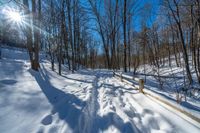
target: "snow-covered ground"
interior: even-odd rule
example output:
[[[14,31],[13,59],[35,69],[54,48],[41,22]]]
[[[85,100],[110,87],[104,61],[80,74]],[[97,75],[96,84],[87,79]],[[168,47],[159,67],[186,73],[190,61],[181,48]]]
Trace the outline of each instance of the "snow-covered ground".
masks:
[[[188,86],[187,83],[186,73],[183,65],[179,67],[176,66],[176,63],[174,58],[172,58],[171,66],[170,68],[167,59],[165,65],[161,66],[159,72],[159,74],[156,68],[150,65],[146,64],[145,67],[142,65],[138,68],[136,76],[135,74],[134,76],[138,78],[146,79],[145,84],[145,89],[149,90],[157,95],[164,98],[168,100],[173,104],[186,111],[199,118],[200,120],[200,86],[197,82],[197,80],[196,75],[194,69],[194,65],[193,67],[190,59],[190,67],[192,74],[192,75],[194,82],[193,87],[195,87],[198,92],[196,91],[195,90],[193,94],[189,94],[192,92],[191,86]],[[188,90],[185,102],[185,98],[182,98],[182,102],[180,104],[176,104],[177,102],[177,91],[180,92],[182,87],[184,87],[184,85]],[[133,73],[131,72],[127,72],[129,73],[123,73],[125,76],[132,77]],[[159,81],[158,74],[162,77],[160,79],[163,84],[163,88],[162,89]],[[183,84],[185,79],[186,84],[187,85]],[[180,95],[184,96],[184,92]],[[145,69],[146,67],[145,72],[144,71],[144,67]],[[183,59],[182,58],[182,62],[183,64]]]
[[[107,70],[80,70],[74,74],[68,73],[64,73],[61,77],[55,72],[51,71],[51,67],[49,62],[43,59],[40,64],[41,68],[39,72],[36,72],[30,69],[30,64],[28,60],[28,56],[26,52],[13,50],[3,49],[2,54],[3,59],[0,59],[0,132],[5,133],[88,133],[106,132],[119,133],[131,133],[135,132],[150,133],[156,132],[171,133],[199,133],[200,129],[188,121],[187,121],[176,114],[180,112],[173,113],[164,106],[156,102],[150,98],[142,94],[135,90],[130,86],[120,81],[112,76],[112,72]]]

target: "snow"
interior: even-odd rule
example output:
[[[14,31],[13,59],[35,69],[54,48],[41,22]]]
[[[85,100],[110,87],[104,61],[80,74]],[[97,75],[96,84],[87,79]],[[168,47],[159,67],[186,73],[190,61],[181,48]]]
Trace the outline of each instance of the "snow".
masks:
[[[130,85],[124,83],[112,76],[112,72],[108,70],[80,70],[74,74],[65,72],[60,76],[55,72],[51,71],[50,62],[44,59],[40,62],[41,68],[38,73],[30,69],[27,52],[14,49],[4,49],[2,51],[2,59],[0,59],[0,132],[5,133],[65,133],[95,133],[99,132],[108,133],[131,133],[135,132],[152,133],[169,133],[173,132],[182,133],[187,133],[192,131],[192,133],[198,133],[200,129],[190,122],[179,116],[177,110],[175,113],[157,102],[133,89]]]
[[[146,74],[144,74],[144,66],[140,66],[138,70],[137,71],[137,75],[134,76],[138,78],[139,79],[145,79],[145,75],[146,75],[145,88],[148,92],[159,97],[160,98],[167,100],[172,104],[176,106],[177,106],[183,110],[188,112],[197,117],[200,119],[200,90],[197,94],[196,92],[196,97],[188,97],[187,95],[187,101],[181,100],[183,101],[179,104],[176,103],[176,98],[178,89],[180,92],[180,88],[184,86],[184,73],[186,73],[183,67],[176,67],[175,59],[173,60],[172,61],[172,66],[171,68],[169,67],[167,62],[162,66],[160,68],[160,74],[162,78],[160,79],[164,82],[162,90],[158,80],[156,78],[158,74],[153,66],[146,64],[145,66],[146,70]],[[123,77],[129,78],[129,79],[133,77],[133,75],[130,71],[130,73],[123,73]],[[196,76],[194,72],[194,67],[191,65],[190,65],[194,81],[197,81]],[[200,88],[199,84],[197,83],[192,85],[195,86],[197,87],[195,88]],[[133,83],[136,83],[136,85],[138,81],[137,81]],[[189,86],[185,86],[188,87],[189,89]],[[130,80],[129,81],[131,84]]]

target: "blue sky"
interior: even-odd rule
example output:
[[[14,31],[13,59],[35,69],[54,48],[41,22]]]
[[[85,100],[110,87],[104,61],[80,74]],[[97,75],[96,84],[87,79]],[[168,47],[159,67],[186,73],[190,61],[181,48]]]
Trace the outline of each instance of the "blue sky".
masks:
[[[145,21],[147,26],[150,27],[151,27],[154,22],[155,21],[157,16],[156,14],[157,10],[158,12],[159,4],[161,0],[141,0],[141,6],[143,6],[147,4],[150,6],[151,10],[150,12],[146,10],[142,10],[146,13],[148,13],[145,16],[141,14],[141,13],[135,16],[134,19],[133,24],[134,22],[134,30],[138,31],[138,33],[141,29],[142,21],[146,20]]]
[[[148,27],[151,27],[152,25],[155,21],[157,16],[156,13],[157,12],[159,7],[159,2],[162,0],[137,0],[139,1],[135,0],[140,3],[139,6],[142,7],[148,5],[151,10],[152,11],[146,10],[144,9],[146,8],[141,8],[140,13],[136,14],[133,18],[133,20],[132,29],[138,32],[141,30],[141,26],[144,21]],[[95,39],[100,41],[101,43],[101,38],[99,36],[97,32],[93,31],[93,36]],[[88,0],[84,0],[80,2],[82,2],[85,1],[86,6],[88,6],[86,1],[87,1]],[[7,0],[3,0],[4,3]],[[1,0],[0,0],[1,2],[3,1]],[[133,8],[135,8],[134,6]],[[136,8],[138,8],[137,6]],[[142,12],[144,13],[141,13]]]
[[[152,25],[155,21],[157,17],[156,12],[158,11],[159,5],[159,4],[161,0],[139,0],[136,2],[139,2],[139,5],[141,8],[137,14],[134,16],[133,17],[132,29],[135,31],[140,32],[141,30],[143,21],[145,22],[146,26],[151,27]],[[93,37],[98,40],[101,41],[101,39],[98,33],[94,31],[93,33]],[[103,49],[103,48],[102,44],[100,48],[99,46],[99,52],[101,53]],[[142,8],[144,6],[148,6],[150,10],[146,10],[146,8]],[[136,8],[138,8],[137,6]]]

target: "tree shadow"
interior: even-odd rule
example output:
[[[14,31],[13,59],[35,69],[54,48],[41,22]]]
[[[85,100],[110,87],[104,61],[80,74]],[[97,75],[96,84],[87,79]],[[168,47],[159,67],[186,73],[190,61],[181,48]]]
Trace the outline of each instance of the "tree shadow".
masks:
[[[161,90],[157,89],[158,91],[156,91],[150,88],[153,87],[155,88],[160,85],[157,84],[157,82],[151,80],[147,80],[147,82],[145,86],[145,89],[146,87],[149,91],[150,90],[155,93],[162,96],[167,99],[171,101],[176,102],[176,99],[172,98],[169,96],[167,96],[167,95],[160,92],[158,92]],[[186,108],[192,110],[199,112],[200,112],[200,108],[197,106],[193,105],[188,102],[181,102],[181,105]],[[134,84],[138,84],[137,82],[132,80],[126,79],[127,80],[132,83]],[[173,93],[172,90],[167,90],[165,89],[164,91],[170,94],[171,93]]]
[[[76,81],[86,83],[92,83],[92,82],[84,80],[77,79],[68,77],[64,75],[60,75],[63,77],[67,79]]]
[[[85,130],[91,133],[96,132],[103,131],[107,129],[111,126],[113,126],[117,128],[120,132],[125,133],[129,133],[138,132],[136,126],[129,122],[124,122],[120,116],[115,113],[111,112],[106,115],[101,117],[97,114],[98,108],[99,110],[98,95],[98,90],[99,86],[97,86],[97,83],[92,83],[93,89],[96,89],[96,93],[93,98],[89,98],[88,102],[83,101],[74,95],[72,94],[67,93],[53,86],[50,82],[50,78],[47,73],[45,69],[43,69],[39,71],[41,72],[37,72],[30,70],[29,71],[31,74],[36,80],[41,89],[53,107],[51,114],[46,116],[42,119],[41,124],[46,125],[51,124],[52,122],[52,117],[50,117],[56,113],[58,113],[59,118],[65,121],[73,131],[75,133],[79,133],[83,132],[83,129],[85,125],[88,121],[88,112],[86,111],[92,111],[90,107],[87,107],[92,104],[96,104],[96,108],[94,108],[94,113],[89,124],[92,124],[88,127],[91,129]],[[115,86],[110,86],[111,88],[115,88]],[[73,80],[77,80],[75,79],[70,79]],[[82,81],[80,82],[84,82],[86,81]]]
[[[82,130],[83,133],[95,133],[105,131],[111,127],[112,126],[116,128],[122,133],[130,133],[139,132],[139,131],[136,126],[132,123],[128,121],[129,122],[124,122],[124,120],[114,111],[115,112],[110,112],[107,114],[103,116],[101,116],[97,115],[97,112],[100,107],[98,100],[98,91],[101,87],[108,88],[111,90],[112,90],[113,93],[116,93],[116,90],[120,88],[121,87],[117,87],[112,84],[107,84],[105,83],[98,85],[99,78],[105,77],[105,75],[100,72],[98,72],[94,81],[92,85],[95,91],[94,91],[92,95],[93,95],[90,100],[91,102],[88,103],[89,105],[89,108],[88,109],[92,109],[93,108],[90,105],[95,104],[93,103],[97,104],[93,106],[95,106],[93,109],[95,109],[96,109],[94,114],[92,113],[90,113],[90,115],[83,115],[83,117],[88,117],[88,116],[92,115],[93,119],[92,117],[92,124],[89,119],[89,122],[87,122],[91,124],[91,129],[87,130]],[[117,94],[113,94],[115,95]],[[89,110],[91,111],[93,110]],[[83,127],[84,129],[84,126]]]
[[[193,105],[188,102],[183,102],[185,101],[182,102],[179,104],[188,109],[189,109],[199,112],[200,112],[200,108],[197,106]],[[155,93],[162,96],[163,97],[167,99],[176,103],[177,102],[176,99],[170,97],[162,93],[155,91],[151,89],[148,89]]]
[[[11,80],[7,79],[4,79],[6,80],[0,80],[0,84],[9,85],[13,85],[18,82],[15,80],[9,79]]]
[[[118,115],[115,113],[111,112],[106,115],[102,117],[97,117],[95,120],[95,124],[94,124],[92,132],[95,132],[96,133],[100,131],[104,131],[110,127],[110,126],[114,126],[116,128],[122,133],[130,133],[139,132],[136,126],[129,122],[124,122],[122,118]]]
[[[36,80],[41,89],[47,98],[48,100],[52,105],[53,106],[52,115],[56,113],[58,113],[60,119],[65,120],[73,130],[76,126],[78,122],[78,118],[79,118],[82,112],[82,110],[86,104],[86,103],[77,98],[75,95],[69,94],[64,92],[57,88],[56,88],[50,83],[48,75],[46,75],[43,71],[37,72],[30,70],[29,71],[33,77],[35,77]],[[42,121],[42,122],[45,121],[45,117]],[[77,106],[79,107],[81,108],[77,108]]]

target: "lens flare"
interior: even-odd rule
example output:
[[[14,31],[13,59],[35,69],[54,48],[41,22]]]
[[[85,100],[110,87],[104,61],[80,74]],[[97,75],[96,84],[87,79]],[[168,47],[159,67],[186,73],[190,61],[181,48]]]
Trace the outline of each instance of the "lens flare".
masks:
[[[24,24],[25,19],[22,11],[21,13],[19,10],[13,8],[7,7],[4,8],[2,13],[5,15],[5,19],[6,19],[8,23],[15,25],[17,25],[19,27],[23,26]]]
[[[21,17],[20,13],[12,11],[9,11],[8,13],[8,17],[13,21],[17,23],[22,23],[22,15]]]
[[[51,37],[51,34],[50,34],[44,30],[39,26],[35,25],[32,23],[33,17],[31,13],[29,14],[25,14],[25,11],[21,9],[21,10],[13,8],[7,6],[3,8],[2,12],[0,12],[0,14],[4,15],[4,17],[7,23],[8,24],[13,27],[22,29],[23,31],[27,28],[30,28],[38,31],[42,34],[46,35],[50,35]],[[36,20],[34,20],[38,22],[37,23],[40,21]]]

